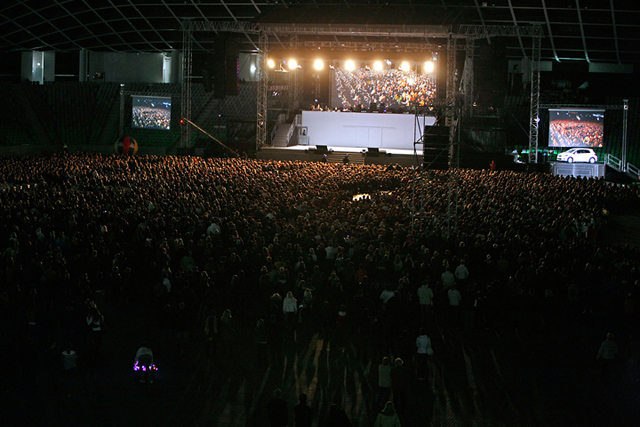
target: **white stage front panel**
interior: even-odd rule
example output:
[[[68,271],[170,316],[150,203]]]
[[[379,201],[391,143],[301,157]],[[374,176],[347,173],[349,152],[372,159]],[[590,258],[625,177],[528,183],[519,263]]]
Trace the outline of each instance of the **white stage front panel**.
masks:
[[[302,111],[302,125],[308,128],[309,145],[324,145],[342,147],[383,148],[414,150],[414,137],[419,138],[424,131],[424,125],[431,126],[435,123],[435,117],[417,117],[411,114],[370,113],[307,111]]]

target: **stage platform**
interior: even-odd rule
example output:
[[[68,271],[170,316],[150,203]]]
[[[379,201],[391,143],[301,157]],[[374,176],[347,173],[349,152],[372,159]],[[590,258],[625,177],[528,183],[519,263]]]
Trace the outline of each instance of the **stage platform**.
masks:
[[[550,162],[549,169],[553,175],[594,178],[605,178],[606,165],[603,163],[578,163],[556,162]]]
[[[380,148],[378,152],[374,153],[360,147],[335,146],[331,145],[323,146],[315,146],[298,145],[287,147],[279,147],[263,146],[256,154],[257,159],[270,160],[293,161],[298,160],[303,161],[320,162],[325,154],[339,154],[341,159],[348,152],[353,163],[376,164],[388,165],[391,164],[399,164],[403,166],[407,166],[418,165],[422,163],[422,149],[414,151],[408,149],[386,148]]]

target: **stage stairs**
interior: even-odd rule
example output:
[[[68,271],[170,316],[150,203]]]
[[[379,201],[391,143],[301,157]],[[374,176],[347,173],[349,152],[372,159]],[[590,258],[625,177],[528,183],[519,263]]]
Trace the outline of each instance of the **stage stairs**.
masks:
[[[354,164],[365,165],[365,158],[363,154],[359,152],[350,152],[332,151],[328,153],[327,159],[329,163],[343,163],[343,160],[346,154],[349,154],[350,164]]]

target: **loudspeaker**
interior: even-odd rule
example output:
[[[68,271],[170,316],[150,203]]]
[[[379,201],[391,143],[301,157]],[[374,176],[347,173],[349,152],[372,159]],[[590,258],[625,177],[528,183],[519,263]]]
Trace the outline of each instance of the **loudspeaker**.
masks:
[[[367,155],[372,156],[379,156],[380,152],[379,153],[379,148],[375,147],[369,147],[367,153]]]
[[[450,131],[450,127],[446,126],[433,126],[425,125],[424,129],[424,133],[425,139],[428,135],[429,137],[438,136],[446,136],[448,139]]]
[[[436,62],[436,99],[446,99],[446,93],[447,71],[447,50],[445,46],[443,50],[438,51],[438,59]]]
[[[233,96],[237,96],[239,91],[239,50],[238,43],[234,41],[229,41],[226,46],[225,57],[225,62],[224,66],[225,70],[225,89],[226,95]]]
[[[324,154],[328,153],[328,149],[327,146],[321,145],[317,145],[317,152],[320,154]]]
[[[213,97],[216,99],[223,99],[226,95],[227,84],[226,83],[226,36],[219,36],[215,38],[212,62],[212,69]]]
[[[203,86],[204,92],[208,93],[212,91],[213,89],[211,76],[211,72],[207,69],[203,69],[202,72],[203,82]]]
[[[474,75],[476,91],[476,98],[484,104],[488,104],[498,108],[503,107],[506,90],[508,83],[508,63],[506,51],[506,41],[495,37],[490,45],[486,44],[479,44],[477,51],[477,56],[474,60]]]

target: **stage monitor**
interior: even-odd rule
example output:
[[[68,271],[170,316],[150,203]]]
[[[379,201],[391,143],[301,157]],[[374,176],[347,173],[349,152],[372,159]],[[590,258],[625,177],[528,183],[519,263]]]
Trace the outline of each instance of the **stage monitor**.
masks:
[[[171,114],[171,98],[167,97],[140,95],[132,95],[132,127],[136,128],[149,129],[170,130]]]
[[[574,109],[549,109],[549,147],[586,147],[599,148],[603,146],[604,124],[604,110]]]

